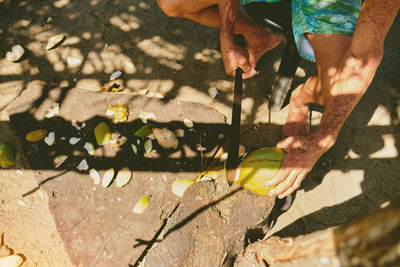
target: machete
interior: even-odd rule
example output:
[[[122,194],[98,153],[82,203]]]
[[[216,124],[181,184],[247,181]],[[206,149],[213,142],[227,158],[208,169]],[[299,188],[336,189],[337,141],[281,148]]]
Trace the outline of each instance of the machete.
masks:
[[[230,129],[229,142],[228,157],[226,163],[226,177],[229,185],[231,186],[234,181],[236,174],[236,169],[239,161],[238,154],[239,150],[240,132],[241,109],[242,95],[242,75],[243,71],[239,68],[237,68],[235,73],[234,94],[233,104],[232,111],[232,119]]]

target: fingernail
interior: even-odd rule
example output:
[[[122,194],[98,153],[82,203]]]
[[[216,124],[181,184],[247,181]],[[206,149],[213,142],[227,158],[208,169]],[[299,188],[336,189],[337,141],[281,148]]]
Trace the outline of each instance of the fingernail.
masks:
[[[269,196],[273,196],[275,193],[275,191],[274,190],[270,190],[268,194]]]

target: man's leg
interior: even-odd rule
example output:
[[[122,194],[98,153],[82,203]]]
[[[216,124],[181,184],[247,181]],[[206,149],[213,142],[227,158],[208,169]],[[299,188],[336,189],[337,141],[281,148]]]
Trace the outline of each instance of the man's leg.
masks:
[[[309,34],[308,32],[307,36],[314,50],[318,74],[317,76],[310,77],[305,83],[297,87],[292,93],[289,105],[289,112],[287,120],[283,128],[283,137],[305,135],[309,133],[309,104],[313,103],[318,105],[325,106],[331,94],[326,88],[330,88],[329,85],[333,83],[333,79],[340,65],[345,54],[351,43],[351,36],[335,34]]]
[[[196,1],[186,0],[157,0],[157,2],[160,7],[168,16],[186,18],[207,26],[219,28],[219,21],[218,0],[200,0]],[[279,45],[281,38],[278,36],[260,27],[255,23],[240,13],[235,24],[235,33],[239,34],[243,34],[248,44],[248,49],[250,56],[250,61],[255,65],[263,54]]]

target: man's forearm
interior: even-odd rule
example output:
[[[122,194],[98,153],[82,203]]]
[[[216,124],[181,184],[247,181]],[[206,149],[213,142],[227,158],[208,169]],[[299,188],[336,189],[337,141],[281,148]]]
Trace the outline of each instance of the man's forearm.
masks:
[[[344,66],[336,76],[334,84],[331,90],[331,95],[326,105],[325,110],[320,123],[314,134],[319,141],[321,147],[328,149],[334,144],[338,134],[344,123],[369,86],[375,73],[380,61],[380,58],[371,59],[370,62],[355,58],[348,52],[350,55],[345,57]]]
[[[219,6],[220,22],[220,34],[221,38],[225,39],[229,39],[233,41],[234,36],[234,32],[235,22],[238,15],[239,0],[220,0],[218,6]]]
[[[396,0],[366,0],[363,5],[353,38],[352,43],[344,58],[340,67],[335,76],[334,82],[329,90],[330,94],[321,122],[315,134],[322,147],[329,149],[334,143],[339,132],[345,121],[361,98],[369,86],[374,76],[382,58],[383,52],[383,43],[387,33],[397,13],[400,6],[400,1]]]

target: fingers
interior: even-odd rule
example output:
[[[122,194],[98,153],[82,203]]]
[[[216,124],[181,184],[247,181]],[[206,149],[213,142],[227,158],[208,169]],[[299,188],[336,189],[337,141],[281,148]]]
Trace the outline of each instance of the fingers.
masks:
[[[252,77],[256,74],[255,66],[252,65],[249,60],[249,55],[246,49],[237,46],[223,53],[224,63],[226,73],[231,76],[234,76],[237,68],[241,68],[243,72],[242,77],[244,79],[246,79]]]
[[[250,69],[249,71],[245,72],[243,72],[242,77],[243,79],[247,79],[252,77],[258,72],[254,69]]]
[[[295,181],[291,187],[290,187],[284,192],[278,195],[279,198],[281,199],[293,193],[296,189],[300,187],[301,183],[305,178],[306,177],[306,173],[301,173],[303,174],[298,175]]]
[[[278,183],[275,189],[271,190],[268,194],[272,196],[277,196],[280,198],[282,198],[288,195],[289,195],[295,190],[300,187],[301,182],[303,181],[307,173],[301,173],[301,170],[297,169],[293,169],[295,170],[291,170],[284,180]]]
[[[264,186],[272,186],[276,185],[285,180],[290,173],[290,169],[282,168],[281,168],[275,176],[270,180],[265,182]],[[270,192],[273,191],[275,190],[271,190]]]

